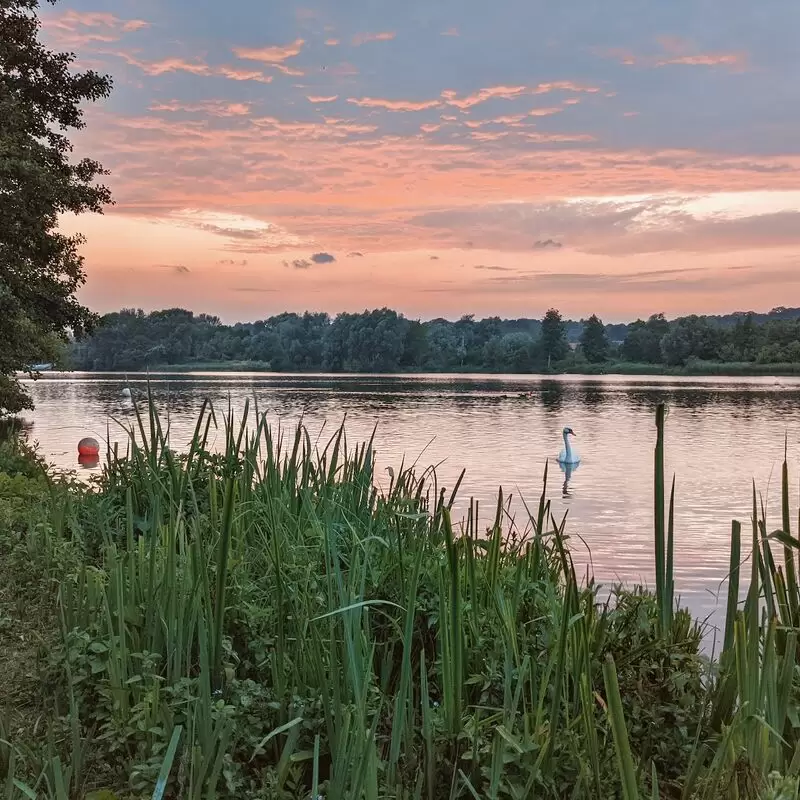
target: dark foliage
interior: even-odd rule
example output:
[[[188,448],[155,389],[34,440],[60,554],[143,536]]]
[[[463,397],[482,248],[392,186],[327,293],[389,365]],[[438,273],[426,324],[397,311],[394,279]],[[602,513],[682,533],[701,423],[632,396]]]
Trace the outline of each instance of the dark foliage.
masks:
[[[800,320],[783,308],[770,315],[739,315],[722,318],[690,316],[669,321],[661,314],[626,325],[604,325],[596,315],[581,323],[563,320],[557,311],[550,310],[543,321],[532,319],[503,320],[496,316],[476,321],[471,314],[453,322],[441,318],[423,322],[408,319],[387,308],[355,314],[341,314],[332,319],[325,313],[283,313],[258,322],[223,325],[217,317],[174,308],[150,313],[129,309],[106,315],[92,337],[72,347],[73,367],[86,370],[131,370],[169,366],[246,364],[276,371],[386,372],[412,370],[431,372],[476,371],[520,373],[573,368],[617,362],[680,368],[700,363],[800,364]]]
[[[68,132],[84,127],[81,104],[108,96],[111,88],[110,79],[93,71],[71,72],[74,54],[49,52],[39,41],[38,0],[4,0],[0,5],[0,411],[16,412],[32,404],[13,375],[42,360],[55,360],[59,352],[58,341],[65,338],[69,330],[78,335],[93,324],[93,315],[76,300],[75,293],[85,279],[78,247],[82,238],[57,232],[58,216],[64,213],[100,212],[110,200],[110,191],[94,182],[104,171],[96,161],[86,158],[73,163]]]

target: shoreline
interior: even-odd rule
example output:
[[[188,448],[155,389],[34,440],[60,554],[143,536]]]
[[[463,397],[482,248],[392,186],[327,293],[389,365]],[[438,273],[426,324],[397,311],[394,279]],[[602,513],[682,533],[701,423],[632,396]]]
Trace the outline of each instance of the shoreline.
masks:
[[[679,367],[667,367],[660,365],[626,362],[611,362],[607,364],[571,366],[539,372],[502,372],[482,369],[473,366],[442,371],[413,369],[382,372],[370,371],[350,371],[332,372],[297,369],[275,371],[267,363],[255,361],[231,361],[227,362],[206,362],[152,365],[146,369],[124,370],[52,370],[47,372],[66,374],[77,372],[83,374],[106,374],[110,372],[126,374],[211,372],[225,373],[240,372],[265,373],[280,375],[338,376],[379,375],[481,375],[489,376],[510,375],[523,377],[536,375],[545,378],[557,378],[561,376],[574,376],[601,377],[607,375],[634,376],[695,377],[701,378],[728,377],[800,377],[800,363],[759,364],[754,362],[698,362]]]

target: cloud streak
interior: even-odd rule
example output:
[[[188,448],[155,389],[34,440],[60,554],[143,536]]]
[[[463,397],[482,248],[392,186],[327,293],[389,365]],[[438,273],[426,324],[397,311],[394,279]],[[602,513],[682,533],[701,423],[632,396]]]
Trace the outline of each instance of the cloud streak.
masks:
[[[60,14],[43,16],[43,26],[47,34],[53,37],[60,46],[84,47],[99,43],[109,43],[118,41],[126,35],[149,27],[149,23],[140,19],[122,19],[109,12],[81,12],[69,9]]]
[[[305,43],[304,39],[298,38],[291,43],[286,45],[275,45],[260,47],[234,47],[233,52],[239,59],[256,61],[272,65],[279,65],[289,59],[299,55]]]
[[[397,33],[390,31],[382,31],[384,32],[368,33],[360,33],[353,36],[351,40],[352,45],[357,47],[370,42],[389,41],[395,39]]]

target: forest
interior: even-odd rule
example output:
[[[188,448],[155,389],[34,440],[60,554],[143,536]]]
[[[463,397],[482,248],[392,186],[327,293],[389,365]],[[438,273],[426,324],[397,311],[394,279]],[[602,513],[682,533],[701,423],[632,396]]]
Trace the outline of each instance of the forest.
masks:
[[[556,309],[550,309],[542,319],[475,318],[469,314],[454,322],[439,318],[428,321],[411,320],[389,308],[330,316],[325,313],[283,313],[258,321],[225,325],[218,317],[175,308],[146,313],[142,310],[126,309],[103,316],[93,335],[71,344],[66,362],[71,368],[89,371],[139,370],[166,367],[219,369],[243,367],[275,371],[382,372],[400,371],[525,373],[547,371],[601,371],[615,367],[678,371],[734,365],[760,367],[800,365],[800,308],[777,308],[765,314],[745,312],[721,316],[688,316],[668,320],[662,313],[627,324],[606,325],[595,315],[581,321],[565,320]]]

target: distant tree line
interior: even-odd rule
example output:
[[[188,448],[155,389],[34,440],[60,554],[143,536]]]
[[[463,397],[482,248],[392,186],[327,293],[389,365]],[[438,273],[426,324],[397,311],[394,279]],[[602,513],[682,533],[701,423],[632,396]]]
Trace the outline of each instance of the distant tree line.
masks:
[[[241,362],[276,371],[382,372],[394,371],[479,371],[520,373],[559,370],[599,369],[618,362],[681,368],[696,362],[767,364],[800,364],[800,309],[775,309],[768,314],[735,314],[722,317],[688,316],[669,321],[661,314],[628,324],[606,325],[595,315],[580,321],[566,320],[553,308],[541,320],[462,317],[456,322],[440,319],[423,322],[407,318],[390,309],[384,308],[360,313],[342,313],[332,318],[324,313],[284,313],[251,323],[222,324],[217,317],[176,308],[148,313],[130,308],[103,316],[94,336],[72,345],[70,356],[75,369],[103,371],[198,365],[222,365]]]

